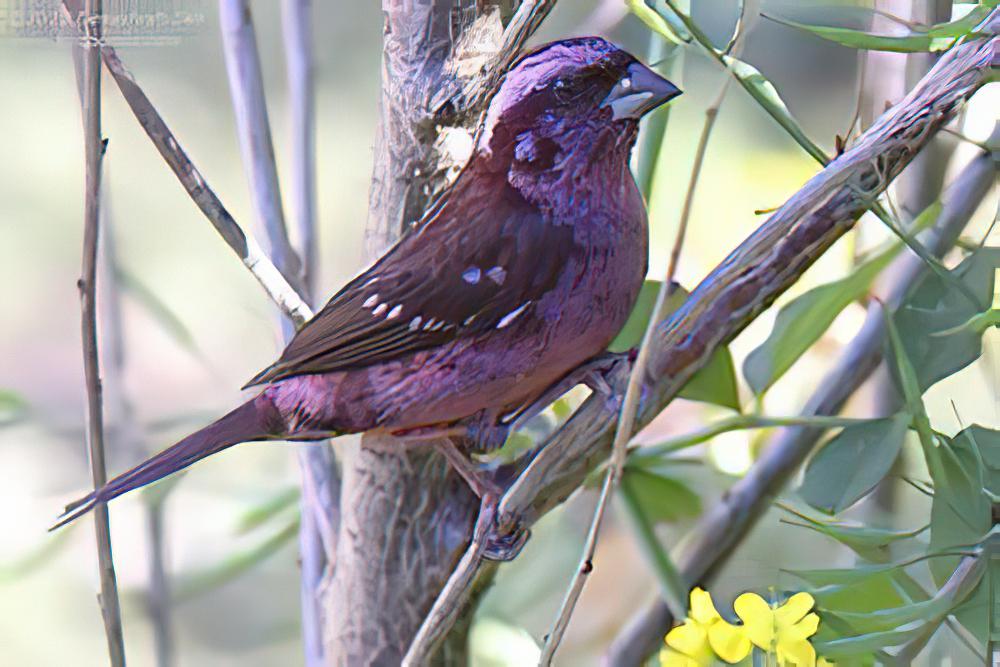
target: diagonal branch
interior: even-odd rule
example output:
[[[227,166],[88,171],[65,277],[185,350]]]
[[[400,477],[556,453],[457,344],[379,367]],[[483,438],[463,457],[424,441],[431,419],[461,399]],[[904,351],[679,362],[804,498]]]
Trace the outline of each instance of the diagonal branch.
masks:
[[[687,583],[707,583],[717,572],[754,525],[788,478],[803,462],[826,430],[812,426],[790,426],[778,431],[763,455],[743,478],[735,484],[712,510],[705,514],[691,532],[692,539],[686,542],[679,564]],[[803,416],[829,416],[837,414],[881,362],[885,322],[881,307],[875,303],[869,310],[864,325],[803,409]],[[941,256],[951,247],[995,181],[997,166],[991,155],[983,153],[970,162],[942,197],[943,208],[935,228],[923,240],[934,255]],[[657,649],[673,620],[671,612],[662,601],[657,600],[638,613],[614,641],[605,661],[611,665],[637,665]],[[913,254],[899,257],[887,271],[892,280],[882,288],[881,297],[891,307],[897,307],[909,289],[927,269],[925,264]]]
[[[101,44],[101,57],[136,118],[193,201],[267,292],[269,296],[298,327],[312,316],[312,310],[271,261],[255,238],[241,228],[196,168],[148,97],[126,68],[113,47]],[[82,4],[82,0],[63,0],[61,16],[73,29],[77,27],[73,17]]]
[[[726,344],[800,276],[831,245],[845,233],[937,131],[954,117],[960,107],[986,80],[999,41],[994,32],[962,44],[949,52],[906,98],[888,112],[845,153],[814,177],[705,279],[676,313],[659,325],[652,342],[645,401],[636,424],[636,431],[646,425],[678,392],[719,346]],[[629,361],[620,358],[605,375],[615,397],[594,393],[555,434],[551,436],[500,501],[497,531],[503,538],[512,536],[561,503],[580,487],[589,472],[606,459],[611,447],[621,397],[629,374]],[[460,600],[469,600],[471,588],[448,592]],[[489,572],[481,560],[474,566],[484,573]],[[453,599],[447,606],[460,608]]]

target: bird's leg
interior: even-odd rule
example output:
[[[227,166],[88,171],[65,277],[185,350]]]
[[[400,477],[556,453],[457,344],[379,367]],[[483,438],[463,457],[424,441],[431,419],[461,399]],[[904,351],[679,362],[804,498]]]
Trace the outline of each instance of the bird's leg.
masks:
[[[473,491],[481,500],[484,505],[496,506],[504,491],[498,485],[482,473],[478,466],[456,446],[453,440],[448,437],[434,439],[434,446],[446,459],[455,471],[459,473]]]
[[[593,358],[576,368],[552,385],[533,401],[504,416],[502,423],[510,425],[511,431],[522,427],[560,397],[578,384],[584,384],[594,392],[608,398],[614,396],[614,392],[603,376],[619,359],[621,355],[606,353]]]

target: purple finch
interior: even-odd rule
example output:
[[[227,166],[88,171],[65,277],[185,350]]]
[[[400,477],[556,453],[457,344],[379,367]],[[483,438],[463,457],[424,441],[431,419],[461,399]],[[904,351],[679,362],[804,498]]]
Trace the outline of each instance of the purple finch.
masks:
[[[554,41],[523,57],[507,74],[490,101],[469,160],[453,184],[427,211],[417,225],[371,267],[340,290],[293,338],[277,362],[257,375],[248,385],[264,385],[263,391],[233,411],[67,507],[57,526],[79,517],[95,505],[152,482],[237,443],[259,440],[311,440],[378,429],[398,434],[443,432],[465,423],[499,427],[503,417],[532,402],[585,361],[602,352],[624,324],[636,299],[647,269],[647,221],[644,203],[628,167],[641,116],[679,94],[679,90],[627,53],[598,37]]]

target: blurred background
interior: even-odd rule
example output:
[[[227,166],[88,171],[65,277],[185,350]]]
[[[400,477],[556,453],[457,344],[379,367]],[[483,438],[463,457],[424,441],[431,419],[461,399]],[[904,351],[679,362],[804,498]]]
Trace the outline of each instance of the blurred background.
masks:
[[[0,665],[103,665],[107,654],[99,611],[92,523],[87,519],[58,534],[45,533],[63,505],[86,491],[91,480],[83,438],[84,401],[78,303],[83,197],[83,136],[69,43],[17,36],[0,34],[0,82],[7,93],[0,102],[0,313],[0,388],[24,403],[26,413],[0,430]],[[272,360],[281,347],[273,310],[260,288],[195,207],[143,133],[110,80],[105,78],[103,124],[109,143],[105,164],[108,224],[120,271],[123,372],[107,375],[110,473],[120,472],[237,403],[241,384]],[[301,663],[298,584],[292,503],[263,526],[247,527],[264,506],[281,507],[299,483],[296,459],[288,444],[256,444],[233,448],[196,466],[181,478],[164,503],[163,519],[176,665],[258,666]],[[329,295],[362,267],[362,242],[378,100],[382,22],[378,2],[317,3],[315,7],[321,295]],[[735,85],[728,95],[710,145],[678,277],[689,289],[764,219],[754,212],[779,206],[819,167]],[[204,176],[239,222],[250,228],[254,219],[239,155],[214,3],[188,2],[203,18],[189,36],[155,45],[123,45],[119,52]],[[476,665],[528,664],[550,622],[578,558],[595,496],[585,491],[542,521],[519,560],[502,568],[472,630]],[[810,137],[832,153],[835,135],[845,133],[857,102],[858,53],[763,20],[750,33],[744,57],[773,81]],[[596,567],[558,658],[563,665],[592,665],[626,620],[651,597],[657,586],[626,525],[615,512],[599,546]],[[686,93],[673,105],[651,204],[651,277],[662,279],[705,108],[714,99],[724,73],[692,49],[682,61],[679,83]],[[801,528],[783,525],[777,510],[768,515],[727,567],[713,592],[727,604],[739,590],[787,584],[783,568],[845,565],[851,556]],[[146,597],[149,564],[148,494],[130,494],[110,506],[129,664],[154,665]],[[650,32],[616,0],[561,1],[535,41],[588,33],[602,33],[638,55],[650,53]],[[954,400],[964,421],[1000,428],[995,353],[930,390],[931,417],[941,431],[959,430],[949,402]],[[855,304],[844,311],[821,341],[767,394],[767,410],[776,415],[794,415],[838,350],[858,330],[864,310]],[[285,76],[277,2],[253,2],[279,170],[284,176],[289,147]],[[752,463],[755,441],[738,432],[709,442],[703,462],[682,472],[706,507]],[[723,409],[678,400],[643,437],[650,442],[689,431],[724,413]],[[718,45],[727,42],[738,10],[731,0],[698,0],[692,14]],[[829,252],[790,294],[845,275],[859,241],[848,237]],[[977,96],[960,125],[969,137],[984,141],[996,119],[1000,96],[994,83]],[[917,527],[926,518],[926,503],[912,490],[892,517],[867,518],[887,527]],[[732,344],[737,365],[771,331],[773,308]],[[977,240],[997,211],[994,191],[966,233]],[[948,173],[959,168],[974,148],[943,136],[955,152]],[[668,546],[691,525],[687,517],[660,527]],[[864,244],[883,238],[880,223],[866,218],[861,224]],[[787,14],[797,3],[763,2],[764,11]],[[853,413],[865,416],[868,402],[861,393]]]

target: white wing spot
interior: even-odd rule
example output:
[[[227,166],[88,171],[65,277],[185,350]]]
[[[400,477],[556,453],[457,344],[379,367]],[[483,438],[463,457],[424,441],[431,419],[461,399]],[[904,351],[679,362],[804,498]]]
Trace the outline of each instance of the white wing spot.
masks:
[[[386,317],[387,320],[393,319],[397,317],[401,314],[402,310],[402,304],[398,304],[391,309]]]
[[[422,320],[421,316],[415,316],[411,321],[408,327],[410,331],[416,331],[420,326]]]
[[[528,305],[532,302],[529,300],[503,317],[495,328],[500,329],[504,328],[511,324],[518,316],[524,312]]]
[[[478,314],[478,313],[470,316],[463,321],[463,326],[469,326],[474,321]]]
[[[501,266],[495,266],[488,270],[487,273],[488,278],[496,284],[501,286],[504,282],[506,277],[506,270]]]
[[[373,306],[378,303],[378,293],[372,295],[367,299],[363,302],[362,307],[365,308],[369,308]]]
[[[472,266],[462,273],[462,277],[464,281],[470,284],[477,284],[479,281],[481,276],[481,272],[478,267]]]
[[[425,331],[430,330],[434,323],[434,318],[429,318],[424,324],[423,328]]]
[[[387,304],[383,303],[377,306],[372,312],[372,316],[379,316],[387,310],[388,308]]]
[[[444,321],[439,321],[434,324],[434,326],[429,330],[433,331],[437,331],[442,329],[445,325]]]

